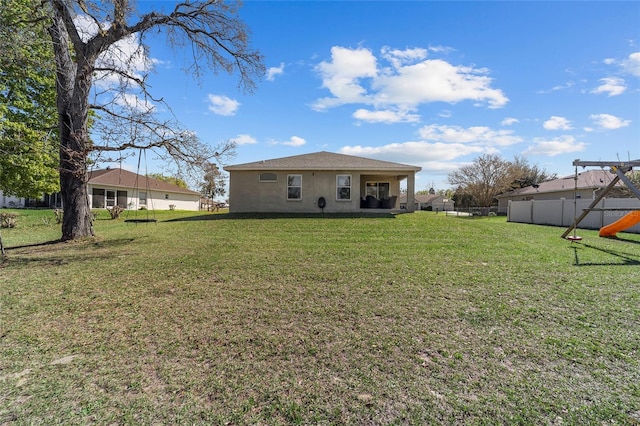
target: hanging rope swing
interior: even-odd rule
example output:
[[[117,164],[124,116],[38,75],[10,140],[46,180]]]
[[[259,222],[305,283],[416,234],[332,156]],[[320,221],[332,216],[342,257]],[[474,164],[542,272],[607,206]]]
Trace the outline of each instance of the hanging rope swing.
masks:
[[[155,217],[155,210],[153,204],[153,197],[151,196],[151,192],[147,169],[146,151],[141,148],[139,153],[137,169],[134,187],[134,196],[136,200],[134,214],[134,218],[126,218],[124,222],[133,223],[156,223],[157,221]],[[144,175],[145,187],[146,201],[150,203],[150,209],[145,207],[146,214],[146,218],[138,218],[138,212],[140,209],[138,205],[140,198],[139,182],[141,161],[144,152],[145,177]],[[153,217],[150,217],[150,210],[151,212]]]

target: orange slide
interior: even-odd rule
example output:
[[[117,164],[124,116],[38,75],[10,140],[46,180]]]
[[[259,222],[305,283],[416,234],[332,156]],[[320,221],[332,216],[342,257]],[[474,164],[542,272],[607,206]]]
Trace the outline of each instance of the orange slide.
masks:
[[[640,223],[640,210],[636,210],[638,211],[633,211],[627,214],[620,219],[613,223],[609,225],[602,227],[599,232],[599,237],[615,237],[617,232],[618,232],[631,227],[639,223]]]

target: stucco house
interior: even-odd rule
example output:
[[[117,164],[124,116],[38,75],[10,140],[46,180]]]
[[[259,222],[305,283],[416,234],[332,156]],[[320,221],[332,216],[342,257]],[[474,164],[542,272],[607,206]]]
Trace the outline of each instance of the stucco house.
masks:
[[[455,202],[451,199],[439,194],[415,194],[414,199],[414,210],[446,211],[453,211],[455,208]],[[400,209],[406,209],[407,205],[407,194],[400,195]]]
[[[406,187],[410,197],[410,206],[414,206],[415,175],[422,168],[415,166],[323,151],[312,153],[228,166],[223,169],[229,173],[229,208],[231,213],[248,213],[252,212],[265,213],[344,213],[399,210],[400,183],[406,180]],[[405,211],[413,211],[412,207]]]
[[[592,199],[596,198],[599,190],[601,190],[609,184],[616,176],[607,170],[589,170],[578,174],[577,181],[577,191],[576,184],[575,175],[571,175],[546,182],[543,182],[538,185],[517,189],[497,196],[498,202],[498,212],[507,214],[509,201],[550,200],[571,199]],[[615,187],[624,188],[624,183],[620,181]]]
[[[92,209],[108,208],[117,205],[127,209],[138,209],[143,208],[158,210],[200,210],[200,193],[169,183],[144,176],[119,168],[114,169],[108,168],[89,172],[88,190],[89,194],[89,202]]]

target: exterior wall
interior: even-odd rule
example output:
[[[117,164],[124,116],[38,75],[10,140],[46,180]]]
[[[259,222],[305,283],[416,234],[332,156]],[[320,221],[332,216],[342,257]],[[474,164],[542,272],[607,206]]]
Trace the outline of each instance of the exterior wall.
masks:
[[[580,215],[592,203],[594,199],[579,199],[576,203],[572,200],[535,200],[510,202],[508,210],[508,221],[513,222],[569,227],[573,224],[574,218]],[[640,200],[633,198],[611,198],[600,201],[595,208],[602,209],[610,208],[627,209],[629,210],[608,210],[592,211],[579,223],[578,227],[584,229],[599,229],[616,221],[621,218],[627,213],[634,210],[640,210]],[[640,223],[623,232],[640,233]]]
[[[322,212],[333,213],[361,211],[360,206],[360,196],[364,194],[366,182],[370,181],[389,182],[390,195],[400,196],[400,182],[396,175],[365,174],[360,172],[346,171],[255,171],[251,171],[230,171],[229,208],[231,213],[318,213]],[[287,200],[287,175],[296,174],[302,175],[301,200]],[[336,175],[351,175],[351,200],[337,200]],[[260,182],[260,174],[265,172],[272,173],[278,177],[275,182]],[[319,197],[324,197],[326,201],[325,209],[320,209],[317,204]]]
[[[0,208],[11,208],[24,207],[24,199],[6,195],[1,190],[0,193]]]
[[[89,205],[93,208],[105,208],[103,207],[94,207],[93,198],[93,188],[114,191],[127,191],[126,209],[136,209],[141,207],[139,200],[139,192],[147,192],[147,201],[146,208],[156,210],[170,210],[172,204],[176,210],[191,210],[195,211],[199,210],[199,202],[200,198],[199,194],[192,194],[168,192],[164,192],[137,190],[133,188],[114,187],[98,185],[89,185],[88,189],[89,195]]]

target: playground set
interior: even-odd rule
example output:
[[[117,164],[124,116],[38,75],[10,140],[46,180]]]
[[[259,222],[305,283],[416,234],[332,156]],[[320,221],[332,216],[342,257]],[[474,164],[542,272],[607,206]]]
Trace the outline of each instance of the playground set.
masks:
[[[582,161],[578,159],[573,162],[575,169],[576,192],[577,191],[578,167],[587,167],[591,166],[604,167],[609,167],[611,173],[615,175],[611,182],[600,193],[586,209],[584,209],[581,215],[577,217],[577,201],[574,195],[574,222],[561,236],[571,241],[580,241],[582,238],[576,235],[576,229],[579,223],[592,211],[615,210],[622,210],[627,211],[631,209],[623,209],[619,208],[615,209],[610,208],[604,209],[595,207],[619,181],[624,182],[631,192],[640,200],[640,191],[626,175],[629,172],[635,167],[640,166],[640,160],[636,160],[624,162],[588,161]],[[599,237],[615,238],[617,233],[640,223],[640,210],[633,210],[628,213],[618,220],[608,225],[602,227],[599,231]]]

